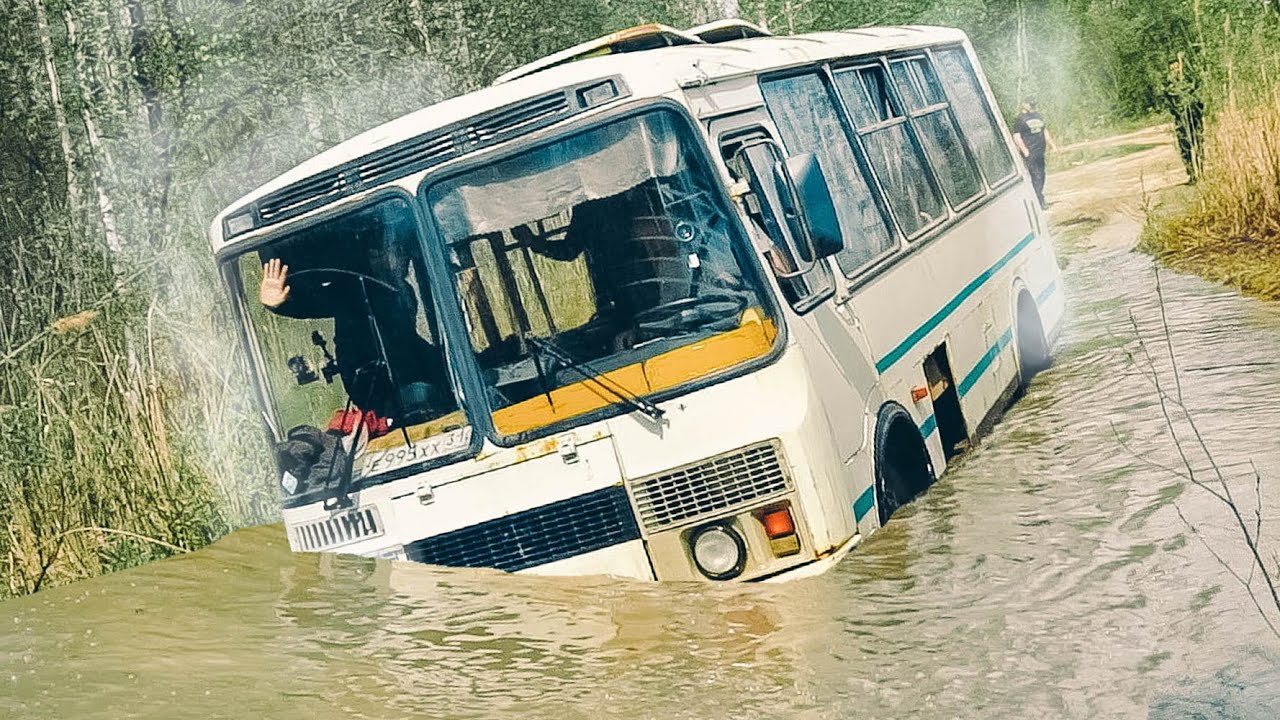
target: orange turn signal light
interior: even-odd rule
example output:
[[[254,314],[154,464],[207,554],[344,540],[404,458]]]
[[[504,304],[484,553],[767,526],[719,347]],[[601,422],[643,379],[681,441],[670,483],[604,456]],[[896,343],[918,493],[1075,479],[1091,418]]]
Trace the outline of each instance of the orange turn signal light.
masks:
[[[914,402],[919,402],[929,395],[929,389],[924,386],[916,386],[911,389],[911,397]]]
[[[795,527],[793,519],[788,508],[783,508],[765,513],[761,519],[768,537],[772,539],[795,534]]]

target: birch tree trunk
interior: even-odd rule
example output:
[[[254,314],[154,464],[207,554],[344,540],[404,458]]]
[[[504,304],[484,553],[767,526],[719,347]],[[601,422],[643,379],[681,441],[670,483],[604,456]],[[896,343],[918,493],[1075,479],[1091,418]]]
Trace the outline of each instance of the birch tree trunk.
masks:
[[[72,140],[61,93],[51,35],[43,0],[32,0],[32,6],[36,16],[37,32],[41,46],[43,63],[49,85],[50,100],[60,138],[63,158],[66,167],[67,183],[67,195],[73,214],[79,212],[80,202],[76,155]]]
[[[424,12],[421,0],[409,0],[408,6],[410,21],[418,36],[420,41],[421,47],[426,54],[430,55],[432,51],[432,46],[426,24]]]
[[[469,42],[469,36],[471,29],[468,25],[468,19],[462,0],[451,0],[451,5],[456,35],[458,39],[458,58],[457,67],[461,70],[459,80],[460,89],[466,91],[477,86],[473,75],[472,60]]]
[[[127,0],[127,20],[130,40],[129,53],[134,79],[142,98],[147,125],[159,162],[159,191],[154,208],[148,208],[154,218],[148,233],[150,243],[153,247],[158,246],[162,238],[168,236],[168,207],[170,191],[173,180],[173,152],[174,138],[164,112],[160,91],[160,78],[152,76],[153,69],[148,67],[145,61],[151,30],[143,0]]]
[[[107,247],[114,253],[122,252],[123,246],[116,224],[114,206],[104,185],[102,168],[110,168],[110,156],[101,141],[97,122],[91,109],[93,96],[88,77],[84,51],[79,42],[78,27],[69,5],[64,11],[68,43],[72,47],[77,83],[82,97],[81,112],[89,147],[90,178],[92,187],[95,192]]]
[[[1018,103],[1020,104],[1026,99],[1025,84],[1028,66],[1028,59],[1026,37],[1026,18],[1023,0],[1018,0],[1016,5],[1017,21],[1016,46],[1017,62],[1017,87]]]
[[[118,11],[118,8],[110,7],[105,3],[99,3],[94,11],[96,31],[95,39],[101,58],[97,65],[102,74],[102,85],[108,89],[109,96],[113,101],[108,110],[113,119],[118,119],[119,107],[114,101],[120,88],[120,79],[117,75],[118,70],[117,63],[123,54],[118,43],[119,36],[113,31],[115,28],[111,16],[113,11]]]

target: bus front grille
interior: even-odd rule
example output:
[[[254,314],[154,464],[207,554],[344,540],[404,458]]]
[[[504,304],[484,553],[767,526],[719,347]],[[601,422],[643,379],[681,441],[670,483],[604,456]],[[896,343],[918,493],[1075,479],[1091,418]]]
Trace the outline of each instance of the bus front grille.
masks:
[[[706,518],[789,492],[793,487],[782,458],[778,441],[771,440],[634,481],[632,487],[640,517],[646,529],[653,531],[683,524],[692,524]]]
[[[372,506],[337,515],[321,521],[306,523],[288,528],[287,532],[294,550],[301,552],[317,552],[382,535],[384,531],[377,509]]]
[[[619,485],[600,490],[413,542],[405,546],[407,559],[430,564],[455,567],[490,567],[512,572],[572,557],[639,538],[640,534],[625,489]]]

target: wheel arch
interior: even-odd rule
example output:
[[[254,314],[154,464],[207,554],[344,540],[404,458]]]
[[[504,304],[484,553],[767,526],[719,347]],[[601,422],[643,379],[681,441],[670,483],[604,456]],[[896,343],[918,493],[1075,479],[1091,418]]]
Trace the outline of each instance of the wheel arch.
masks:
[[[887,401],[881,405],[877,413],[873,438],[875,499],[880,523],[882,526],[896,510],[927,490],[936,478],[931,457],[919,427],[905,407],[895,401]]]
[[[1027,286],[1019,279],[1016,283],[1012,298],[1012,339],[1019,376],[1019,384],[1025,386],[1034,375],[1048,367],[1051,360],[1049,343],[1038,304]]]

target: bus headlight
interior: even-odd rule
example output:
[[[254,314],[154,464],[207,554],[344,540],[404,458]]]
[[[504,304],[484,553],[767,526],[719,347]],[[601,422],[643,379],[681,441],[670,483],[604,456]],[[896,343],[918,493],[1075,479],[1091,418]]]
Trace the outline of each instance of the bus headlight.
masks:
[[[719,525],[711,525],[696,531],[690,540],[690,544],[695,563],[700,571],[709,578],[715,580],[729,580],[741,574],[746,564],[746,546],[741,536],[731,528]]]

